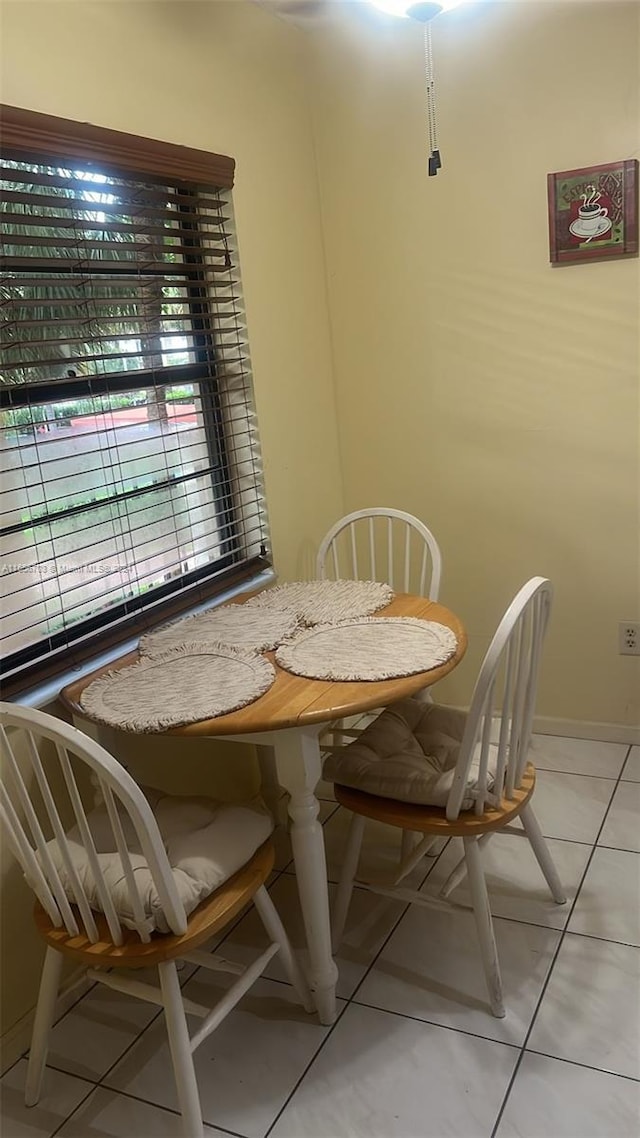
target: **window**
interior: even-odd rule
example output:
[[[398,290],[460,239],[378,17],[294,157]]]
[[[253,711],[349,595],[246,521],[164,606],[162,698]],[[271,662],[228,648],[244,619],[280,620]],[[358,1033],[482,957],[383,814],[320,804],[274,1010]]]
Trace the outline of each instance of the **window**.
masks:
[[[3,333],[0,369],[1,577],[3,675],[10,686],[25,684],[218,592],[269,564],[267,528],[231,198],[234,163],[230,159],[5,107],[1,158],[3,263],[0,286]]]

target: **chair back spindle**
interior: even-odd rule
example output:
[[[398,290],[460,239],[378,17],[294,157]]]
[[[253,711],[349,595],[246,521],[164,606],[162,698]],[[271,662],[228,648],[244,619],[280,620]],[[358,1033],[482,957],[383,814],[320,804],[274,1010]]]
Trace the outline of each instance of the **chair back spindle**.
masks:
[[[124,835],[121,821],[114,796],[109,786],[101,778],[100,787],[103,795],[119,855],[127,883],[132,904],[133,915],[141,940],[147,943],[150,939],[149,922],[145,915]]]
[[[78,828],[96,887],[101,906],[114,944],[122,944],[122,930],[108,889],[106,885],[93,838],[87,819],[68,754],[65,748],[58,745],[56,748],[62,771]],[[97,930],[94,925],[94,937],[85,918],[85,927],[91,940],[98,940]],[[57,842],[62,852],[66,845],[66,836]]]
[[[12,809],[10,816],[19,847],[23,852],[26,844],[33,855],[33,861],[29,857],[29,865],[33,869],[34,861],[46,879],[47,885],[56,902],[59,924],[63,923],[70,935],[79,933],[78,926],[39,820],[29,794],[17,759],[6,732],[4,725],[0,726],[3,749],[13,785],[16,804],[14,805],[9,789],[9,780],[3,783],[3,791]],[[33,738],[28,730],[26,734],[28,756],[32,756]],[[20,806],[26,823],[21,823],[16,805]],[[23,868],[27,875],[25,864]]]

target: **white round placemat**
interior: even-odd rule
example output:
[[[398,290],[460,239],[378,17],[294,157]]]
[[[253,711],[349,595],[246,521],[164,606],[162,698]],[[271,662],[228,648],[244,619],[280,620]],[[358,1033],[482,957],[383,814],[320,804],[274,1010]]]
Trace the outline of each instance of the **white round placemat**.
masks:
[[[323,625],[300,633],[276,652],[276,661],[284,669],[307,678],[340,681],[377,681],[406,676],[429,670],[446,662],[455,652],[457,645],[455,634],[443,624],[409,617],[381,618],[371,617],[345,621],[338,625]]]
[[[98,678],[85,689],[80,700],[83,709],[95,720],[118,729],[135,732],[154,732],[220,716],[239,709],[256,700],[270,688],[275,678],[275,672],[269,661],[259,655],[225,645],[191,643],[146,657],[128,667],[111,671]]]
[[[179,646],[187,642],[225,644],[257,652],[271,651],[299,629],[299,621],[295,614],[283,610],[251,609],[245,604],[222,606],[207,612],[187,617],[142,636],[139,645],[140,653],[145,656],[155,651]]]
[[[308,625],[314,625],[327,623],[334,624],[344,620],[367,616],[376,612],[392,602],[395,594],[389,585],[373,581],[343,580],[315,580],[306,582],[292,582],[266,590],[247,602],[246,607],[257,608],[281,609],[295,614]]]

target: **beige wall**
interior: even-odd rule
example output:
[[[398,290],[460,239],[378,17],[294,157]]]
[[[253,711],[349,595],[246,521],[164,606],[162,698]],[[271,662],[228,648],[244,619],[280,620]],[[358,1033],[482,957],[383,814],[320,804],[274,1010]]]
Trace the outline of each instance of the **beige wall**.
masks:
[[[316,172],[299,32],[250,3],[81,2],[2,2],[2,102],[229,155],[237,160],[234,199],[275,561],[284,579],[307,574],[317,542],[332,521],[343,513]],[[252,792],[257,783],[251,748],[197,741],[182,742],[179,752],[170,740],[157,740],[142,746],[121,735],[113,750],[132,764],[139,777],[167,789],[232,797]],[[11,856],[2,857],[4,956],[2,1014],[4,1031],[34,1003],[41,948],[31,928],[31,897]]]
[[[330,297],[345,504],[348,509],[387,504],[413,511],[431,525],[443,548],[443,599],[463,617],[471,636],[468,659],[441,688],[450,702],[465,703],[481,653],[502,610],[519,585],[535,572],[551,577],[556,598],[538,709],[546,716],[629,725],[639,722],[640,662],[617,654],[617,621],[640,617],[638,522],[639,261],[635,259],[551,269],[548,260],[546,173],[639,156],[638,5],[601,2],[469,4],[433,24],[443,169],[437,178],[427,179],[421,30],[409,21],[371,19],[360,5],[346,6],[347,22],[315,36],[315,119]]]

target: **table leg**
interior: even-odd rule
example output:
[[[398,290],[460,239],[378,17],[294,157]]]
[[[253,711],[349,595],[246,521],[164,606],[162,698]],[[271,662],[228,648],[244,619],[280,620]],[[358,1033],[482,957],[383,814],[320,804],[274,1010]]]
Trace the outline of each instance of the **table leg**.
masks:
[[[319,804],[314,792],[321,773],[321,760],[316,729],[301,728],[273,732],[277,770],[280,782],[290,796],[291,840],[299,895],[306,934],[310,964],[310,983],[321,1023],[332,1024],[336,1016],[335,989],[338,973],[332,956],[327,876],[323,830],[318,820]]]

